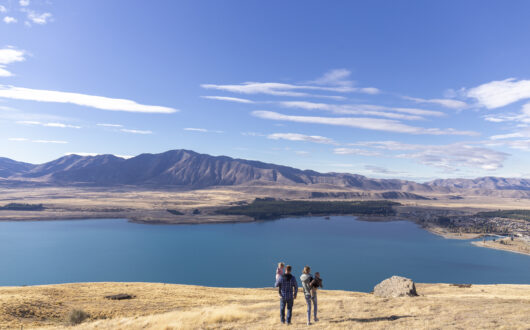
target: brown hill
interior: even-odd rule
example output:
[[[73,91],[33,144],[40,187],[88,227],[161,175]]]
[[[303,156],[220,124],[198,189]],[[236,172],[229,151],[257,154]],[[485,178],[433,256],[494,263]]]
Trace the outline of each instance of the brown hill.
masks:
[[[212,156],[188,150],[173,150],[158,154],[142,154],[129,159],[125,159],[110,155],[89,156],[69,155],[47,163],[36,165],[18,162],[5,158],[0,159],[0,183],[18,185],[25,183],[38,183],[52,185],[86,185],[106,187],[124,185],[156,187],[178,186],[192,188],[201,188],[215,186],[274,184],[281,185],[316,185],[346,188],[358,191],[387,191],[389,196],[380,195],[384,198],[405,198],[422,199],[421,194],[444,194],[455,193],[479,195],[488,195],[523,198],[530,197],[530,179],[488,177],[473,179],[440,179],[425,183],[394,179],[375,179],[356,174],[340,173],[323,173],[256,161],[232,158],[224,156]]]

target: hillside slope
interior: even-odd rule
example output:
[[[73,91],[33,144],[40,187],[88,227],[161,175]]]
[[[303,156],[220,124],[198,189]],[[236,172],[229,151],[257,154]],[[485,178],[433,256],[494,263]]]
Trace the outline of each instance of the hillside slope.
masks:
[[[0,287],[0,328],[27,328],[42,327],[71,329],[67,324],[68,313],[73,309],[82,309],[90,315],[89,319],[73,329],[217,329],[278,329],[281,325],[279,321],[279,300],[275,289],[218,288],[156,283],[79,283],[57,285],[26,287]],[[526,329],[530,323],[530,285],[473,285],[468,289],[445,284],[417,284],[418,297],[390,298],[379,298],[367,293],[323,290],[319,292],[319,323],[313,328],[324,329],[427,329],[458,328],[463,329],[486,329],[495,328]],[[292,329],[312,328],[306,326],[305,312],[306,304],[300,293],[299,298],[295,300]],[[127,292],[137,297],[129,300],[107,300],[104,296]]]

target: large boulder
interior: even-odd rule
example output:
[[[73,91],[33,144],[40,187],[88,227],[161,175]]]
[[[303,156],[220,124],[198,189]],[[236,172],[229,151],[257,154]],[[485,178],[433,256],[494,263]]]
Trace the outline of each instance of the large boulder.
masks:
[[[413,296],[417,296],[417,294],[414,282],[410,279],[404,277],[398,276],[393,276],[385,280],[380,283],[374,287],[374,295],[381,297],[387,297],[385,298],[394,297]]]

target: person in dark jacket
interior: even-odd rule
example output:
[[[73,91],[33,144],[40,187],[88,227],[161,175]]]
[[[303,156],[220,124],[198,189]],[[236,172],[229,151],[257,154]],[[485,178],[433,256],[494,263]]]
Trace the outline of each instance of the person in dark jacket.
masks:
[[[281,322],[284,323],[291,324],[292,311],[294,299],[296,299],[298,291],[298,285],[296,279],[291,275],[292,268],[289,264],[285,268],[285,274],[279,278],[279,279],[274,286],[279,288],[280,302],[280,310]],[[287,306],[287,319],[285,316],[285,309]]]

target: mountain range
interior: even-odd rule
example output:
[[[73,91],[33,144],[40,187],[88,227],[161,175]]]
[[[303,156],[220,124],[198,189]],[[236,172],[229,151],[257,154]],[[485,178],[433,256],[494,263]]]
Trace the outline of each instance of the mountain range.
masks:
[[[489,191],[507,190],[521,192],[515,197],[530,197],[530,179],[518,178],[483,177],[475,179],[440,179],[423,183],[394,179],[375,179],[356,174],[340,173],[321,173],[310,170],[302,170],[290,167],[248,160],[202,154],[187,150],[173,150],[158,154],[141,154],[135,157],[126,159],[110,155],[82,156],[73,154],[39,165],[19,162],[6,158],[0,158],[0,181],[5,184],[36,183],[51,185],[86,185],[106,187],[124,185],[157,187],[178,186],[193,188],[202,188],[214,186],[224,186],[258,184],[297,185],[314,185],[346,188],[369,191],[391,191],[433,193],[450,193],[468,191],[481,195]]]

